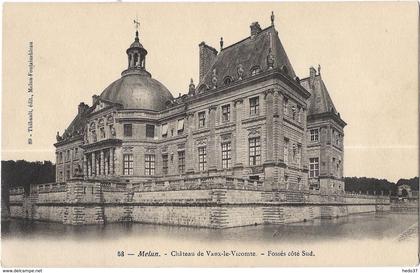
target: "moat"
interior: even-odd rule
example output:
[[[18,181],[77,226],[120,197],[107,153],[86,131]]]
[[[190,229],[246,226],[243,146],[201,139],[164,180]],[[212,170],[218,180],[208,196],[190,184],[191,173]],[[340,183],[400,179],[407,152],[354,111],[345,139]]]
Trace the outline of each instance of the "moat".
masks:
[[[390,212],[386,213],[366,213],[331,219],[322,219],[285,225],[262,225],[223,229],[213,229],[143,224],[137,223],[119,223],[102,225],[74,226],[48,222],[33,222],[26,220],[13,219],[2,222],[2,258],[14,256],[11,250],[18,246],[24,249],[17,260],[29,265],[31,260],[24,257],[33,251],[42,250],[42,258],[47,265],[56,265],[67,264],[72,266],[79,264],[97,266],[109,266],[112,260],[121,266],[136,265],[141,266],[145,258],[141,260],[133,258],[117,259],[116,252],[121,251],[155,251],[170,256],[171,251],[178,251],[193,252],[199,249],[217,251],[275,251],[300,250],[314,251],[315,255],[312,259],[321,258],[323,251],[333,252],[350,247],[368,246],[362,253],[367,254],[371,248],[374,253],[382,257],[386,253],[390,255],[398,255],[398,251],[407,251],[417,248],[418,216],[414,213],[405,213],[401,214]],[[86,253],[75,260],[66,260],[62,258],[70,254],[75,255]],[[355,252],[346,252],[346,259],[350,259],[353,255],[357,256],[362,254]],[[166,257],[159,259],[168,259],[165,264],[171,265],[173,261]],[[381,248],[392,243],[392,250]],[[293,262],[285,258],[282,262],[289,264]],[[48,254],[54,255],[54,259],[49,259]],[[177,258],[171,257],[175,259],[187,259],[187,257]],[[376,260],[369,259],[367,264]],[[151,260],[151,264],[160,262]],[[339,261],[330,261],[334,264]],[[296,257],[294,262],[298,261]]]

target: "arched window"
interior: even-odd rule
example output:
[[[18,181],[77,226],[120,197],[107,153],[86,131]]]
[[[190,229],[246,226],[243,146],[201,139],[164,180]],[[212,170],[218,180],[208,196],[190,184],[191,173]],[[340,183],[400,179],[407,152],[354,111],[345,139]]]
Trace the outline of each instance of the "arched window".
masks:
[[[251,71],[251,76],[253,76],[261,72],[261,70],[260,66],[256,65],[257,66],[253,66],[250,71]]]
[[[208,88],[209,87],[205,84],[201,84],[203,85],[200,85],[198,89],[198,93],[201,93],[207,90]]]
[[[232,82],[232,78],[230,76],[226,76],[223,81],[223,82],[225,86],[229,86]]]
[[[138,54],[136,52],[134,55],[134,66],[138,66],[138,62],[139,62],[138,58]]]

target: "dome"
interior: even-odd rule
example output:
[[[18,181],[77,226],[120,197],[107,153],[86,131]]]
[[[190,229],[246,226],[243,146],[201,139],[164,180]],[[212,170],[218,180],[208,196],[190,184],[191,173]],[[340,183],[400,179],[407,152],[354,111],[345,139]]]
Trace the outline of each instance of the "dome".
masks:
[[[173,96],[165,86],[155,79],[151,78],[150,74],[144,71],[130,71],[130,73],[123,73],[122,77],[112,83],[101,93],[100,98],[107,101],[121,104],[126,109],[142,109],[159,111],[164,109],[167,101],[172,100]]]

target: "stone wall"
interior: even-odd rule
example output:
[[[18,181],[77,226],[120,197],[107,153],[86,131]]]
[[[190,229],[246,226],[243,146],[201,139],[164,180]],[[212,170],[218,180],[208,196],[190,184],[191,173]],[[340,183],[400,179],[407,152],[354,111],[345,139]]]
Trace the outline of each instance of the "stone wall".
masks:
[[[131,184],[77,180],[66,183],[65,187],[54,185],[32,187],[29,197],[21,190],[11,191],[10,200],[10,208],[11,216],[36,220],[59,222],[72,225],[99,224],[119,222],[134,222],[192,226],[214,228],[223,228],[259,224],[284,224],[311,220],[318,218],[329,218],[345,216],[350,214],[380,211],[388,211],[390,207],[389,196],[370,196],[354,194],[332,193],[320,190],[307,190],[299,184],[293,183],[268,191],[260,182],[233,178],[225,178],[224,183],[220,177],[195,180],[187,180],[159,183]]]

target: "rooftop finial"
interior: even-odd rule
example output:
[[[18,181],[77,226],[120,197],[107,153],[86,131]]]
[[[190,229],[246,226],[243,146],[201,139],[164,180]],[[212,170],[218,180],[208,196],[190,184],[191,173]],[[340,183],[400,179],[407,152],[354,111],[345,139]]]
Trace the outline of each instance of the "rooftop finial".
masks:
[[[319,63],[318,65],[318,75],[320,75],[321,71],[321,67]]]
[[[274,22],[275,16],[273,11],[272,10],[271,17],[271,25],[274,26]]]
[[[224,49],[223,48],[223,37],[221,37],[220,40],[220,50]]]
[[[138,34],[138,29],[140,25],[140,23],[136,14],[136,18],[137,19],[133,20],[134,25],[135,23],[136,33],[136,40],[138,40],[139,32]]]

